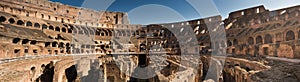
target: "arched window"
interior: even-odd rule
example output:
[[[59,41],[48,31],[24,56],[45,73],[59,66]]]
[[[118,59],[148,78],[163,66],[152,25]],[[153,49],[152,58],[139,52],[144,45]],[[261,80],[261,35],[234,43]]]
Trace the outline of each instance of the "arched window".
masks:
[[[36,23],[34,25],[35,28],[40,28],[40,24]]]
[[[49,28],[50,30],[54,30],[54,27],[50,25]]]
[[[17,25],[24,25],[24,22],[22,20],[18,20],[17,23]]]
[[[62,28],[62,32],[66,32],[66,28]]]
[[[55,31],[60,32],[60,28],[58,26],[57,28],[56,26]]]
[[[12,18],[11,18],[7,21],[10,21],[8,22],[12,24],[15,23],[15,20]]]
[[[14,38],[12,42],[12,43],[17,44],[20,40],[20,38]]]
[[[253,45],[254,43],[254,38],[253,37],[249,37],[248,39],[248,43],[249,45]]]
[[[7,19],[3,16],[0,17],[0,22],[5,22]]]
[[[44,24],[42,25],[42,29],[47,29],[48,26]]]
[[[32,24],[29,20],[26,24],[27,27],[31,27],[32,25]]]
[[[266,44],[269,43],[273,43],[272,38],[273,37],[269,34],[266,34],[264,40],[265,45]]]
[[[257,36],[256,39],[256,44],[261,44],[262,42],[262,37],[261,36]]]
[[[53,42],[52,45],[52,47],[57,47],[58,42],[57,44],[57,42]]]
[[[295,40],[295,36],[293,31],[288,31],[286,34],[286,41]]]

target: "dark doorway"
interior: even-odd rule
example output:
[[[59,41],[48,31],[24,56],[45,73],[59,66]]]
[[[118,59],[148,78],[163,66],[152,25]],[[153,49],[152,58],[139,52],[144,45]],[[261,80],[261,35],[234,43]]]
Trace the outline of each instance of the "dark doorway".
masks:
[[[65,72],[66,77],[68,81],[69,82],[75,82],[75,81],[77,78],[77,72],[76,67],[77,66],[73,65],[72,66],[66,69]]]

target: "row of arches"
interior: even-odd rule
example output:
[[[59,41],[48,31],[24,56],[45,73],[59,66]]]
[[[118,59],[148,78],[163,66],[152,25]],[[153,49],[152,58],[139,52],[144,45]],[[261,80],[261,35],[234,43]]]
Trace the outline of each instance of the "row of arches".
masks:
[[[247,42],[249,45],[260,44],[266,44],[273,43],[275,42],[274,38],[275,37],[270,34],[264,34],[266,35],[261,36],[263,35],[259,35],[255,37],[251,37],[247,38]],[[288,30],[285,34],[284,41],[291,41],[296,39],[296,35],[295,35],[294,31],[289,30],[289,32]],[[228,46],[232,46],[235,45],[233,46],[239,45],[238,40],[236,39],[234,39],[232,43],[229,39],[227,42]],[[300,31],[298,31],[298,35],[300,35]],[[298,36],[298,39],[300,39],[300,36]]]
[[[13,18],[9,18],[7,21],[7,18],[3,16],[0,16],[0,22],[6,22],[6,21],[11,24],[14,24],[23,26],[28,27],[32,27],[44,30],[46,29],[56,31],[56,32],[69,33],[81,34],[92,35],[107,36],[113,36],[113,32],[114,30],[108,29],[103,29],[91,27],[82,26],[76,25],[64,24],[64,27],[55,26],[49,25],[49,26],[45,24],[34,23],[30,21],[26,21],[26,22],[22,20],[17,20],[17,21]],[[126,30],[122,29],[123,30],[115,30],[116,33],[115,34],[115,35],[122,36],[128,36],[132,35],[131,31],[130,30]]]

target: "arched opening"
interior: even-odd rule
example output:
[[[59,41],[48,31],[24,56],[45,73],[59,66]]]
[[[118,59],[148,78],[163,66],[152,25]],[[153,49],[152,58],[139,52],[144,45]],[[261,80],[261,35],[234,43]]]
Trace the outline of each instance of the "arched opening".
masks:
[[[270,34],[266,34],[264,38],[264,42],[265,44],[269,43],[273,43],[272,38],[272,36]]]
[[[293,31],[288,31],[286,34],[286,41],[295,40],[295,36]]]
[[[15,44],[17,44],[20,40],[20,38],[14,38],[12,42]]]
[[[22,44],[26,44],[30,41],[28,39],[24,39],[23,41],[22,39]]]
[[[36,23],[34,25],[35,28],[40,28],[40,24]]]
[[[54,28],[51,24],[49,27],[50,30],[54,30]]]
[[[229,40],[228,39],[227,44],[228,46],[232,46],[232,42]]]
[[[0,17],[0,22],[5,22],[7,19],[3,16]]]
[[[58,42],[57,44],[57,42],[53,42],[52,45],[52,47],[57,47]]]
[[[32,27],[32,24],[29,20],[26,24],[27,27]]]
[[[68,33],[72,33],[72,29],[69,28],[68,31]]]
[[[100,35],[100,30],[98,29],[96,29],[96,34],[94,35]]]
[[[35,45],[36,43],[35,39],[34,41],[33,39],[30,43],[30,44]]]
[[[42,29],[47,29],[48,26],[44,24],[42,25]]]
[[[52,82],[53,81],[54,71],[54,64],[52,60],[50,63],[45,66],[46,65],[42,65],[41,68],[45,70],[41,70],[43,71],[39,78],[34,82],[40,82],[37,80],[40,80],[42,82]]]
[[[73,65],[72,66],[66,69],[65,70],[65,74],[68,82],[75,82],[75,81],[77,78],[77,72],[76,67],[77,66]]]
[[[238,40],[236,39],[233,40],[233,45],[236,46],[238,45]]]
[[[254,38],[253,37],[249,37],[248,39],[248,43],[249,45],[253,45],[254,43]]]
[[[66,33],[66,28],[62,28],[62,32]]]
[[[262,42],[262,37],[261,36],[257,36],[256,39],[256,44],[262,44],[263,40]]]
[[[46,42],[45,45],[45,47],[49,47],[51,43],[50,42]]]
[[[17,23],[17,25],[24,25],[24,22],[22,20],[18,20]]]
[[[11,18],[7,21],[10,21],[8,22],[12,24],[15,23],[15,20],[12,18]]]
[[[64,43],[62,42],[60,42],[58,47],[60,48],[64,48]]]
[[[60,28],[58,26],[57,28],[56,26],[55,31],[60,32]]]

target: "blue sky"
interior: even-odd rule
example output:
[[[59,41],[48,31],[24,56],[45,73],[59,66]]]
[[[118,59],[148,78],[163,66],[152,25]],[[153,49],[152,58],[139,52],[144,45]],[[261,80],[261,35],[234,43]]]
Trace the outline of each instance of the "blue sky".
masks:
[[[130,22],[130,23],[135,24],[143,24],[160,23],[164,23],[180,21],[195,19],[212,16],[216,15],[220,15],[224,18],[223,19],[228,17],[228,13],[238,10],[239,10],[260,5],[264,5],[267,9],[272,10],[299,5],[300,5],[300,0],[50,0],[56,2],[61,2],[61,3],[80,7],[84,7],[93,9],[98,10],[105,10],[114,11],[127,12],[129,16]]]

